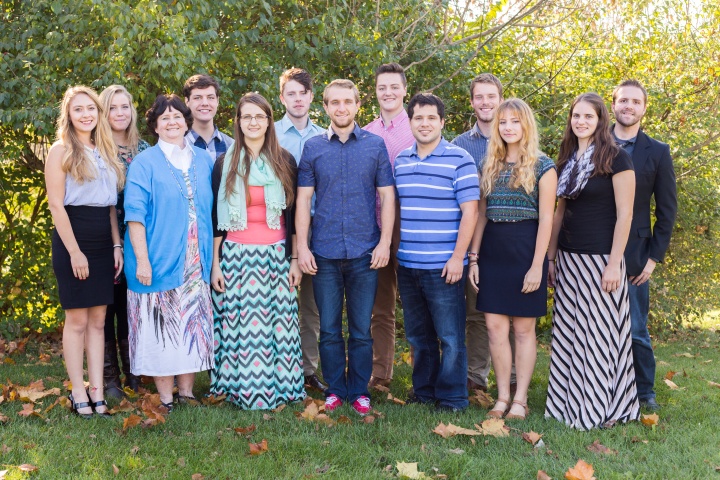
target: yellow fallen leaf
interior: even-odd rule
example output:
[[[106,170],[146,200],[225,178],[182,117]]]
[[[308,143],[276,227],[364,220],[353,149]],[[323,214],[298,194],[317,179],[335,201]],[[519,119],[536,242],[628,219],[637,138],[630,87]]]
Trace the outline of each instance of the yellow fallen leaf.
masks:
[[[450,423],[447,425],[441,422],[431,431],[445,438],[449,438],[456,435],[468,435],[472,436],[481,434],[481,432],[474,430],[459,427]]]
[[[708,384],[711,386],[715,387],[720,388],[720,383],[712,382],[713,381],[708,381]]]
[[[23,464],[18,467],[19,471],[28,472],[34,472],[39,470],[39,467],[29,464]]]
[[[552,479],[547,473],[542,470],[539,470],[537,474],[536,480],[552,480]]]
[[[618,453],[617,451],[609,448],[603,445],[596,439],[591,445],[587,446],[588,451],[595,453],[602,454],[611,454],[613,455]]]
[[[580,458],[575,466],[570,468],[565,474],[565,480],[596,480],[596,477],[593,476],[594,470],[591,464],[587,463]]]
[[[694,355],[686,352],[685,353],[677,354],[672,355],[675,357],[695,358],[696,356]]]
[[[419,472],[418,470],[417,463],[407,463],[397,462],[396,467],[398,471],[398,478],[419,479],[423,479],[427,478],[424,472]]]
[[[653,413],[654,414],[643,414],[641,417],[641,421],[643,425],[650,426],[657,425],[659,421],[659,417],[657,414]]]
[[[529,442],[532,445],[534,445],[541,439],[542,435],[532,431],[529,432],[523,432],[522,437],[525,441]]]
[[[484,435],[499,437],[504,437],[509,436],[509,431],[505,425],[504,420],[500,419],[490,418],[482,422],[481,426],[475,425],[476,428]]]
[[[664,378],[664,383],[672,390],[676,390],[680,388],[677,384],[666,378],[665,380]]]
[[[482,408],[487,409],[494,404],[494,399],[487,393],[481,390],[477,389],[478,390],[474,390],[474,395],[470,396],[469,399],[470,403],[476,404]]]

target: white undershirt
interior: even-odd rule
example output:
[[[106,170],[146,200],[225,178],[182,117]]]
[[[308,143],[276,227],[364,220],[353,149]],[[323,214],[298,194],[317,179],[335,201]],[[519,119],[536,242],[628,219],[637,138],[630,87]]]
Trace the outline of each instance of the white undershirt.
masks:
[[[166,142],[158,138],[158,144],[169,162],[176,168],[184,172],[187,172],[191,164],[193,153],[192,148],[188,143],[187,139],[183,139],[184,146],[181,149],[178,145]]]

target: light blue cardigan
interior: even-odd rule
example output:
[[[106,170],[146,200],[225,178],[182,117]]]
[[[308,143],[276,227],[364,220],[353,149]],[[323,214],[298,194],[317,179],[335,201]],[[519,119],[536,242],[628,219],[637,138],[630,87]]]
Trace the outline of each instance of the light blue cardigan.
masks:
[[[185,189],[182,172],[174,167],[175,179],[160,147],[156,145],[138,154],[131,163],[127,176],[125,190],[125,222],[139,222],[145,226],[148,252],[152,271],[152,281],[150,286],[142,285],[136,277],[137,260],[131,243],[128,229],[125,235],[124,269],[129,290],[138,293],[150,293],[170,290],[182,286],[183,280],[188,230],[189,202],[180,192],[177,181]],[[213,162],[207,151],[193,146],[193,160],[197,173],[197,184],[194,200],[197,217],[199,249],[203,280],[209,283],[212,263],[213,231],[212,226],[212,215],[213,195],[211,181]],[[195,182],[190,167],[191,184]]]

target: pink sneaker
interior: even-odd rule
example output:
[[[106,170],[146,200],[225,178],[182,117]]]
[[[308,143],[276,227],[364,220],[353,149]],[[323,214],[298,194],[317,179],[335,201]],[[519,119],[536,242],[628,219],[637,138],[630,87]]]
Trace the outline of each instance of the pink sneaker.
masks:
[[[352,405],[353,409],[361,416],[367,415],[371,410],[370,399],[365,396],[361,396],[355,400]]]
[[[341,399],[336,394],[332,394],[326,397],[325,404],[325,413],[329,413],[335,410],[340,407],[343,403]]]

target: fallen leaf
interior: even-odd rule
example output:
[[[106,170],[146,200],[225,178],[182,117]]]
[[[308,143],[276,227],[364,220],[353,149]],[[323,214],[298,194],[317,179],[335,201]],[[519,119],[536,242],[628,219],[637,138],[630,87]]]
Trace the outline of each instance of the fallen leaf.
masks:
[[[708,381],[708,384],[711,386],[715,387],[720,388],[720,383],[712,382],[713,381]]]
[[[27,403],[23,404],[23,410],[22,410],[17,414],[24,417],[35,416],[40,418],[44,418],[40,413],[39,411],[35,410],[34,409],[34,404],[32,403]]]
[[[44,364],[49,363],[50,363],[51,359],[51,357],[49,354],[43,353],[41,354],[40,354],[38,358],[39,362]]]
[[[654,414],[643,414],[641,417],[641,421],[643,425],[650,426],[657,425],[659,421],[659,417],[657,414],[653,413]]]
[[[287,404],[283,404],[272,410],[273,413],[279,413],[284,410],[287,406]]]
[[[470,402],[479,406],[482,408],[487,409],[494,404],[494,399],[487,393],[478,389],[473,391],[476,393],[468,398]]]
[[[322,474],[320,475],[327,473],[330,469],[330,465],[326,463],[321,467],[316,468],[315,471],[318,474]]]
[[[204,480],[205,477],[202,474],[198,473],[194,473],[196,474],[192,474],[191,479],[192,480]]]
[[[667,380],[672,380],[673,378],[677,373],[676,371],[668,371],[664,378]]]
[[[257,427],[256,426],[255,424],[251,424],[250,426],[246,427],[237,427],[233,429],[234,431],[240,435],[246,435],[250,434],[255,431]]]
[[[263,414],[263,419],[267,421],[270,420],[274,419],[273,418],[271,415],[267,414]]]
[[[374,423],[375,419],[376,418],[372,415],[367,415],[369,416],[365,416],[362,421],[366,424],[370,424]]]
[[[617,450],[613,450],[603,445],[596,439],[591,445],[587,446],[588,451],[595,453],[602,454],[609,454],[613,455],[618,453]]]
[[[529,442],[531,445],[535,445],[542,437],[542,435],[532,431],[529,432],[523,432],[522,437],[525,441]]]
[[[8,445],[3,444],[1,448],[0,446],[0,451],[2,454],[6,454],[10,452],[12,449],[13,448],[6,446]]]
[[[669,363],[662,360],[661,360],[657,362],[657,365],[662,366],[667,366],[671,365]]]
[[[474,438],[469,439],[471,440],[471,444],[474,445],[476,445],[476,442]]]
[[[4,423],[8,422],[9,419],[10,418],[5,415],[0,413],[0,423]]]
[[[712,362],[714,360],[711,359],[701,362],[703,364],[708,364]]]
[[[475,430],[468,429],[456,426],[450,423],[446,425],[441,422],[431,431],[445,438],[449,438],[456,435],[479,435],[482,433]]]
[[[60,404],[60,398],[58,398],[51,404],[47,407],[46,406],[45,410],[42,412],[46,414],[50,411],[56,406]]]
[[[120,470],[114,463],[112,466],[113,472],[115,476],[119,475],[120,471]]]
[[[476,428],[484,435],[488,435],[498,437],[504,437],[509,436],[509,429],[505,425],[504,420],[500,419],[490,418],[492,419],[487,419],[482,422],[481,426],[475,425]]]
[[[107,412],[112,415],[123,412],[130,412],[135,410],[137,407],[126,398],[123,398],[121,402],[113,408]]]
[[[184,468],[186,465],[186,461],[184,457],[181,457],[177,460],[176,464],[179,466]]]
[[[587,463],[580,458],[575,466],[570,468],[565,474],[565,480],[596,480],[596,477],[593,476],[594,470],[591,464]]]
[[[680,388],[678,385],[671,381],[666,378],[665,380],[664,378],[664,383],[672,390],[676,390]]]
[[[406,402],[400,399],[396,398],[392,395],[389,392],[386,399],[400,405],[405,405],[406,403]]]
[[[650,442],[647,440],[643,440],[636,436],[633,436],[631,440],[632,443],[642,443],[647,444]]]
[[[139,446],[135,446],[130,450],[131,452],[131,454],[135,455],[139,452],[140,448]]]
[[[202,397],[201,403],[205,405],[216,405],[220,404],[225,401],[227,397],[225,394],[217,396],[213,395],[209,395],[203,398]]]
[[[134,414],[131,414],[130,416],[124,419],[123,426],[123,431],[126,431],[130,428],[134,427],[138,425],[142,422],[142,417],[139,416]],[[133,448],[138,448],[139,451],[139,447],[135,447]]]
[[[309,420],[313,420],[319,413],[319,409],[317,405],[313,402],[312,402],[307,405],[305,409],[300,415],[301,417],[306,419]]]
[[[258,455],[263,454],[263,453],[268,451],[268,443],[266,439],[264,439],[259,443],[249,443],[248,446],[249,444],[250,455]]]
[[[29,450],[34,449],[37,445],[33,443],[27,443],[29,444],[24,444],[23,447],[25,450]]]
[[[348,417],[344,415],[342,415],[338,418],[337,423],[340,424],[352,424],[352,420]]]
[[[327,415],[323,413],[319,413],[314,419],[314,421],[321,423],[323,423],[329,425],[334,425],[335,421]]]
[[[686,352],[684,353],[679,354],[675,354],[672,356],[677,357],[693,358],[697,357],[696,356]]]
[[[375,384],[372,388],[378,391],[385,393],[389,393],[390,391],[391,390],[387,387],[379,384]]]
[[[552,480],[552,479],[547,473],[542,470],[539,470],[537,474],[536,480]]]
[[[39,467],[29,464],[23,464],[19,466],[18,467],[19,470],[25,472],[34,472],[39,470]]]
[[[419,472],[418,470],[417,463],[407,463],[397,462],[396,467],[398,471],[398,478],[418,479],[422,479],[427,478],[424,472]]]
[[[449,453],[461,455],[465,453],[465,451],[459,448],[455,448],[457,449],[452,449],[448,450]]]

